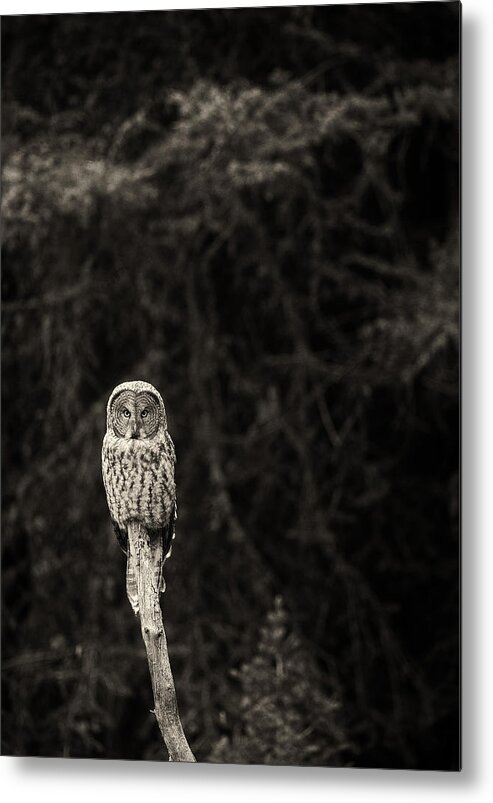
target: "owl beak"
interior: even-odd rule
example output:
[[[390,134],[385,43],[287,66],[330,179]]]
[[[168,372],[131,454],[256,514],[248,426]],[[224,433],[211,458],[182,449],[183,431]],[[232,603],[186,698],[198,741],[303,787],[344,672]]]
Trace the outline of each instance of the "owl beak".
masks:
[[[128,427],[126,435],[127,440],[128,439],[138,439],[138,435],[136,423],[134,420],[131,420]]]

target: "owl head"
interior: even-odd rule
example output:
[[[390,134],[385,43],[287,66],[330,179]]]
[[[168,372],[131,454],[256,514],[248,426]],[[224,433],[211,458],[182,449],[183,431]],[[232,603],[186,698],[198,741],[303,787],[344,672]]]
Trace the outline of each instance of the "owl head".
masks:
[[[112,432],[116,437],[129,440],[153,439],[157,435],[166,431],[167,427],[166,413],[163,400],[160,394],[154,386],[144,381],[133,381],[120,384],[113,390],[107,405],[107,430]]]

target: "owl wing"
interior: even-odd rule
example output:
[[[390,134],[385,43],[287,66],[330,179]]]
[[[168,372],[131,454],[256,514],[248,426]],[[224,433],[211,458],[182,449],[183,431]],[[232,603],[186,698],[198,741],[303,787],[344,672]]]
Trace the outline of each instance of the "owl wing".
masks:
[[[175,537],[175,524],[177,516],[176,496],[172,504],[168,524],[157,532],[154,531],[156,537],[150,541],[157,545],[155,549],[155,558],[158,575],[158,586],[161,592],[165,590],[165,585],[163,569],[165,561],[171,556],[172,548],[172,542]],[[166,432],[166,442],[168,454],[174,467],[176,462],[176,455],[174,445],[169,432]]]
[[[119,544],[123,552],[127,555],[128,545],[128,541],[127,534],[126,530],[122,528],[117,524],[115,520],[112,519],[113,528]]]
[[[176,499],[170,516],[170,520],[168,525],[165,538],[163,544],[165,560],[171,556],[172,548],[172,542],[175,537],[175,525],[177,517],[177,510]]]
[[[172,546],[172,542],[175,537],[175,530],[177,515],[176,493],[175,497],[170,515],[170,518],[164,543],[164,552],[165,560],[171,556]],[[166,431],[166,441],[169,455],[174,468],[176,464],[176,454],[173,441],[168,431]]]
[[[169,456],[174,467],[176,463],[176,454],[174,444],[172,439],[168,431],[166,431],[166,443]]]

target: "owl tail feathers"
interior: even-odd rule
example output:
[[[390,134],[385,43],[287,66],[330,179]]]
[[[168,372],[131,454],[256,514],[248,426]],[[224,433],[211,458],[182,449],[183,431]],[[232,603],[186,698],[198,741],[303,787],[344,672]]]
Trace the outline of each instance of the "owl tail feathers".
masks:
[[[163,569],[164,563],[158,563],[155,570],[155,582],[158,593],[164,593],[166,589],[166,584],[164,576],[164,572]]]
[[[138,593],[136,573],[135,570],[135,559],[129,549],[127,557],[126,580],[126,586],[127,596],[135,615],[138,615],[139,611]]]

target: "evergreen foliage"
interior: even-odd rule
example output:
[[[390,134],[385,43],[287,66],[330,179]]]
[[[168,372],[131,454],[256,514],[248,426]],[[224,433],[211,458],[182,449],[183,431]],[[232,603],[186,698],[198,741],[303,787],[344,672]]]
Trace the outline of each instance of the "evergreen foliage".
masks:
[[[344,766],[344,756],[349,754],[350,747],[340,726],[339,702],[335,692],[330,697],[320,691],[324,685],[315,662],[294,632],[289,632],[289,622],[282,598],[278,595],[262,629],[256,652],[250,662],[242,664],[239,670],[232,673],[242,687],[240,728],[233,736],[232,743],[225,737],[219,742],[213,755],[213,761],[281,765],[312,764],[326,766]]]

